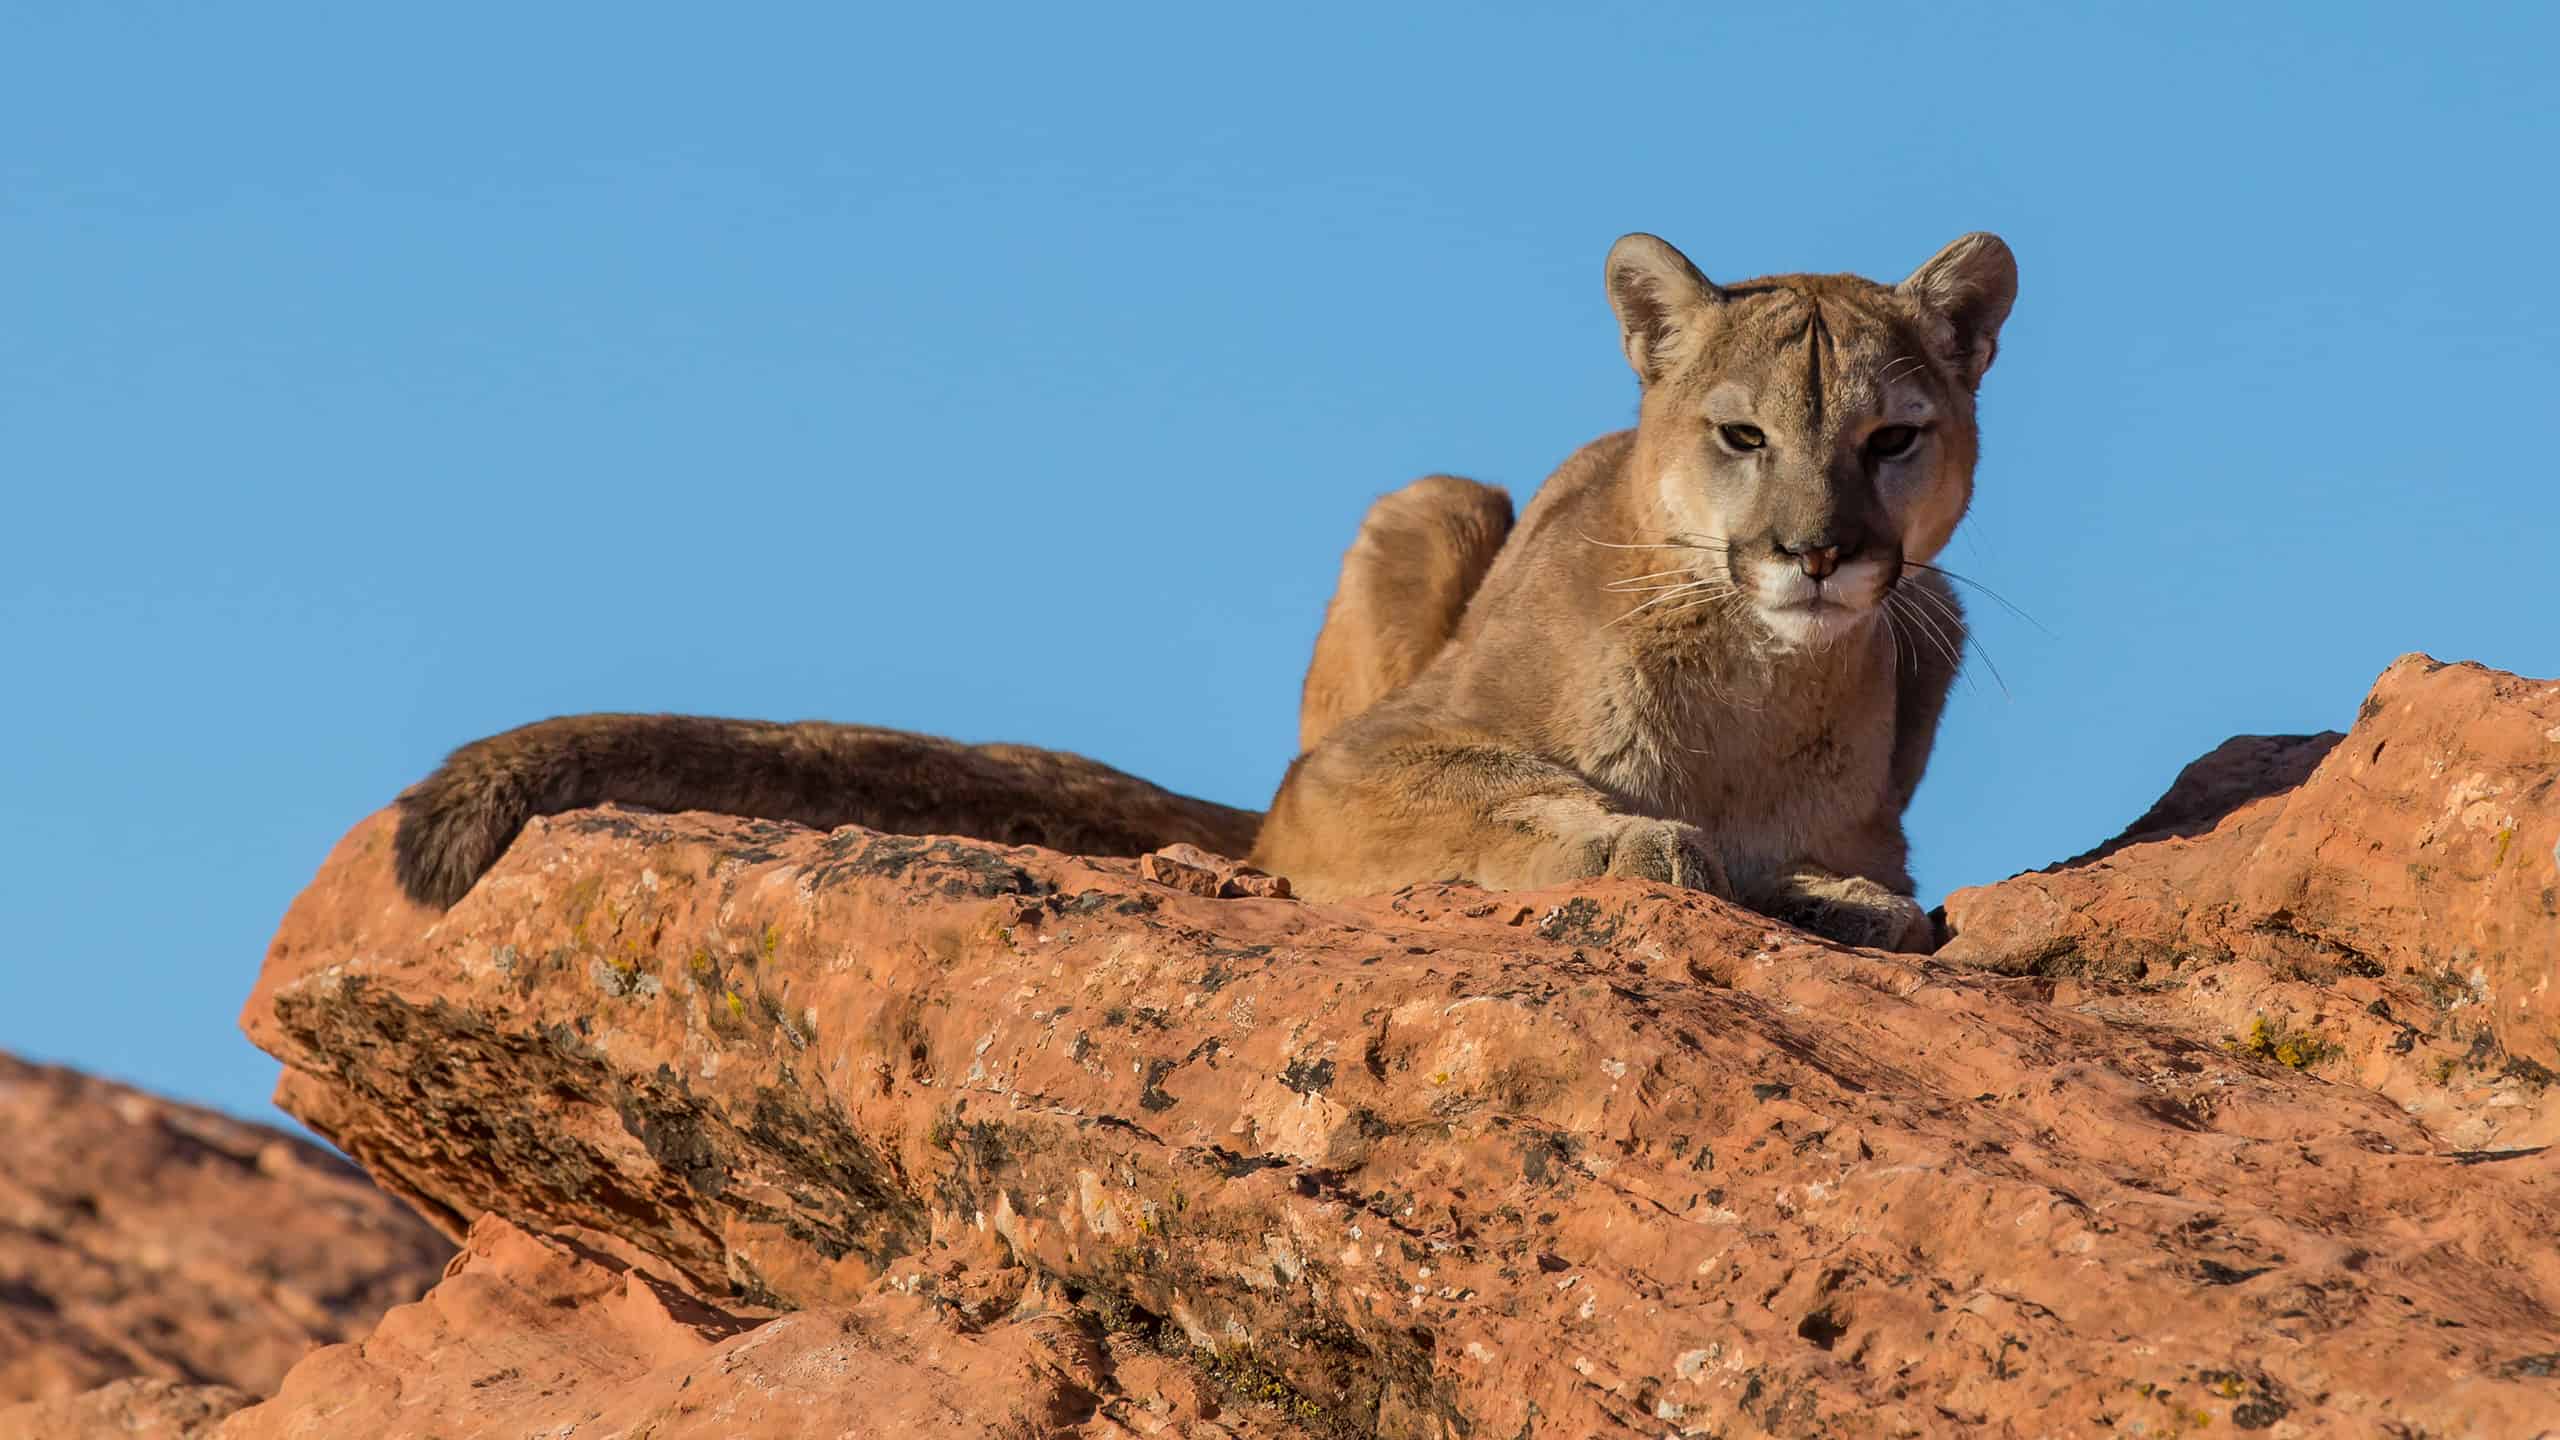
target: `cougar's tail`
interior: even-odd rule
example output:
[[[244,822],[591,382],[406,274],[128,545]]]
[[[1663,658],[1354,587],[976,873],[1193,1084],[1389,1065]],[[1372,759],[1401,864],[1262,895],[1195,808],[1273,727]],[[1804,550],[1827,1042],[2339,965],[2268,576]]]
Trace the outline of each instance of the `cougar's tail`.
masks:
[[[401,885],[414,900],[440,907],[454,903],[496,862],[530,818],[611,802],[664,811],[703,810],[829,829],[850,824],[891,832],[951,834],[1091,855],[1135,855],[1178,841],[1236,857],[1249,850],[1260,815],[1177,794],[1083,756],[1016,745],[970,745],[924,734],[819,722],[780,723],[669,715],[596,714],[546,720],[466,745],[400,797],[393,856]]]
[[[1388,494],[1372,505],[1343,561],[1341,576],[1317,641],[1301,697],[1300,751],[1310,750],[1335,728],[1413,678],[1446,644],[1513,525],[1513,506],[1505,491],[1460,477],[1433,474]]]

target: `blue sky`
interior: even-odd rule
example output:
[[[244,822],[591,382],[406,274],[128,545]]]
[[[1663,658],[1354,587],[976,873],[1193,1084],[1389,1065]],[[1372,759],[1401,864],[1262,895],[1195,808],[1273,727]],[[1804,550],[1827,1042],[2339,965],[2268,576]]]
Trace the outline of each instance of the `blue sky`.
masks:
[[[2006,689],[1975,664],[1910,820],[1925,898],[2080,850],[2141,810],[2185,761],[2231,733],[2344,726],[2374,674],[2408,649],[2560,675],[2554,414],[2552,11],[2544,7],[2220,6],[962,7],[0,5],[0,676],[0,928],[10,955],[0,1045],[259,1114],[274,1071],[232,1027],[275,920],[342,830],[462,740],[549,713],[615,708],[847,719],[1075,748],[1192,792],[1259,806],[1290,756],[1297,684],[1338,556],[1368,498],[1426,470],[1460,470],[1528,493],[1569,450],[1633,415],[1599,267],[1618,233],[1655,230],[1721,280],[1793,268],[1899,276],[1964,230],[1996,229],[2020,256],[2022,294],[1986,390],[1978,503],[1946,558],[2040,620],[1975,607]]]

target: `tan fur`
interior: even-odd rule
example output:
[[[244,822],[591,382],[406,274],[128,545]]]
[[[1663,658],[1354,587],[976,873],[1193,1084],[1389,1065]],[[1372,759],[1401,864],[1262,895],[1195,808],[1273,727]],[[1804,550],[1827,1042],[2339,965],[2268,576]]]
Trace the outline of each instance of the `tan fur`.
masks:
[[[1434,475],[1422,479],[1376,502],[1344,560],[1341,578],[1317,641],[1302,697],[1299,749],[1311,750],[1340,724],[1413,678],[1448,641],[1512,526],[1513,505],[1504,491],[1456,476]]]
[[[1926,949],[1934,934],[1911,894],[1901,815],[1919,781],[1966,637],[1956,595],[1930,568],[1969,503],[1977,444],[1973,400],[2015,290],[2014,262],[1996,236],[1961,238],[1897,287],[1846,276],[1787,275],[1719,288],[1661,240],[1630,235],[1612,250],[1606,276],[1626,355],[1644,390],[1638,427],[1589,444],[1551,476],[1487,569],[1465,552],[1417,557],[1432,534],[1473,532],[1475,495],[1442,476],[1382,500],[1353,546],[1309,676],[1301,732],[1315,739],[1291,768],[1260,831],[1253,858],[1314,898],[1373,893],[1424,880],[1460,879],[1505,889],[1615,873],[1714,890],[1849,942]],[[1414,651],[1455,604],[1464,610],[1445,645],[1418,666]],[[1472,573],[1484,576],[1471,597],[1454,588]]]

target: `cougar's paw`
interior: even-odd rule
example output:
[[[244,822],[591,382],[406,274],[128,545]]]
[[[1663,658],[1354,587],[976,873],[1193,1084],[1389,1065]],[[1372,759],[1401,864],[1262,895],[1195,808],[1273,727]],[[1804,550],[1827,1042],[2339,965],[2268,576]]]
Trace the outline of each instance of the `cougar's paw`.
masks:
[[[523,827],[530,810],[519,791],[498,775],[468,763],[459,754],[424,780],[404,791],[395,802],[399,813],[393,844],[394,872],[403,890],[418,903],[440,909],[454,905],[497,860]]]
[[[1912,898],[1864,877],[1829,877],[1796,885],[1778,917],[1821,936],[1846,945],[1911,953],[1929,953],[1937,947],[1936,925],[1929,914]]]
[[[1697,827],[1680,822],[1641,817],[1611,817],[1592,838],[1587,855],[1594,867],[1587,873],[1660,882],[1731,898],[1733,892],[1726,873]]]

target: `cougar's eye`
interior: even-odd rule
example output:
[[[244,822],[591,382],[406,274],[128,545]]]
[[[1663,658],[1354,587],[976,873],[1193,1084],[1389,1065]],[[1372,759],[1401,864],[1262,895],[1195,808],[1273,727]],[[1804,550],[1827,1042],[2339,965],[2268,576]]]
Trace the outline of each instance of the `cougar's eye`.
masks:
[[[1737,452],[1755,451],[1765,447],[1766,437],[1758,427],[1746,424],[1725,424],[1718,427],[1718,435],[1726,446]]]
[[[1921,432],[1917,427],[1906,425],[1893,425],[1880,428],[1871,434],[1866,444],[1867,453],[1876,460],[1898,459],[1908,454],[1915,447]]]

